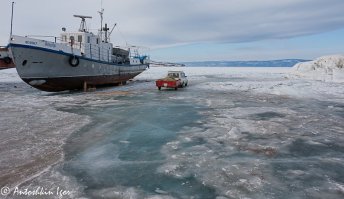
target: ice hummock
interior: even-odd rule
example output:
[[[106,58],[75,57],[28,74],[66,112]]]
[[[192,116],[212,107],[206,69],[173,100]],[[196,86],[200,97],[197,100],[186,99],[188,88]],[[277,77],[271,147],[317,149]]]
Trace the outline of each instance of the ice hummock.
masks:
[[[344,55],[331,55],[329,56],[325,56],[318,58],[317,59],[313,61],[300,63],[296,64],[293,68],[294,73],[299,75],[305,77],[317,80],[332,82],[344,82]]]

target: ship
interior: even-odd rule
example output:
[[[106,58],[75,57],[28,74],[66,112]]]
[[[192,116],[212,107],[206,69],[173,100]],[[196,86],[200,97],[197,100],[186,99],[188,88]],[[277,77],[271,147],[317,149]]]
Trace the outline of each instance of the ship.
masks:
[[[11,57],[10,56],[9,51],[7,47],[0,47],[0,70],[6,69],[13,68],[15,67],[14,63]]]
[[[42,40],[38,38],[25,36],[11,35],[9,46],[10,52],[16,65],[16,69],[21,79],[31,86],[40,90],[50,92],[56,92],[68,90],[85,89],[102,85],[113,85],[124,84],[129,80],[133,78],[149,68],[149,55],[140,55],[137,46],[118,47],[113,45],[109,40],[111,33],[107,25],[101,27],[97,34],[92,33],[87,29],[86,20],[93,17],[80,15],[74,15],[74,17],[80,18],[81,22],[78,31],[68,32],[63,27],[60,37],[55,37],[54,41]],[[102,20],[102,12],[100,12]]]

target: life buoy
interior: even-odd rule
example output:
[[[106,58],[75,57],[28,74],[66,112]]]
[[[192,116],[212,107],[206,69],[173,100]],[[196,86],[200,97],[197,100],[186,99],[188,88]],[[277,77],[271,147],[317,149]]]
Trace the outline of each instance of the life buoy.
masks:
[[[4,57],[3,59],[6,64],[10,64],[12,61],[13,60],[9,57]]]
[[[69,64],[73,67],[75,67],[79,65],[79,58],[76,56],[71,56],[69,59]]]

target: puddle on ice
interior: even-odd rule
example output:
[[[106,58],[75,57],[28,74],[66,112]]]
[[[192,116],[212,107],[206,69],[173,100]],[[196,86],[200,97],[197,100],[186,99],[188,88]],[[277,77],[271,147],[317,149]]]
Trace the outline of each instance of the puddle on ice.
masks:
[[[52,167],[52,176],[48,177],[48,172],[35,179],[33,184],[42,186],[42,182],[49,184],[62,184],[65,188],[71,187],[79,191],[72,197],[97,198],[162,198],[203,199],[214,198],[218,199],[245,198],[342,198],[344,194],[344,144],[343,103],[327,101],[311,98],[296,98],[291,96],[256,93],[248,89],[236,90],[236,83],[251,82],[257,81],[253,77],[247,78],[240,76],[234,79],[209,75],[200,77],[201,81],[191,81],[190,87],[174,91],[158,91],[154,86],[154,81],[133,82],[126,86],[100,90],[92,93],[37,94],[36,98],[48,103],[48,107],[76,118],[68,122],[77,122],[77,118],[88,118],[89,122],[69,137],[64,146],[64,161]],[[220,81],[234,89],[208,87]]]
[[[216,196],[213,188],[204,185],[191,175],[181,179],[161,173],[157,172],[158,167],[165,163],[166,156],[161,152],[162,147],[171,141],[176,139],[178,133],[183,128],[196,126],[200,125],[194,122],[200,120],[200,116],[197,109],[189,102],[176,98],[170,99],[177,94],[182,96],[181,93],[163,92],[154,93],[148,93],[143,96],[137,96],[121,97],[121,102],[103,107],[101,112],[95,113],[87,107],[82,106],[76,109],[70,109],[67,111],[79,114],[91,115],[93,119],[92,123],[82,129],[73,135],[67,143],[65,148],[66,154],[66,161],[64,164],[63,170],[79,179],[80,183],[86,186],[85,193],[97,197],[104,192],[104,188],[111,188],[111,193],[106,192],[109,197],[115,197],[117,192],[121,192],[122,187],[132,188],[142,196],[152,196],[155,194],[165,195],[178,198],[186,196],[213,198]]]

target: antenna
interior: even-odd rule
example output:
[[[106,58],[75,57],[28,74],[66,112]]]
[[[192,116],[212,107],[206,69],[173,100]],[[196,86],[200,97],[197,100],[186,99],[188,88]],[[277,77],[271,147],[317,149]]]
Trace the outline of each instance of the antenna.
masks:
[[[10,39],[12,39],[13,25],[13,18],[14,4],[16,2],[12,2],[12,7],[11,20],[11,24],[10,35]]]
[[[81,21],[79,31],[82,32],[86,32],[87,27],[86,26],[86,20],[84,19],[89,18],[91,19],[93,17],[89,16],[77,15],[73,15],[74,17],[81,18]]]

